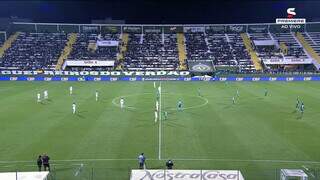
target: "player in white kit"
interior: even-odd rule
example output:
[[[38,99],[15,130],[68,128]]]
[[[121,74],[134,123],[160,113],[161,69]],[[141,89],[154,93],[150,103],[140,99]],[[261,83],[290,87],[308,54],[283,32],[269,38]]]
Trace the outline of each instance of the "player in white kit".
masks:
[[[73,87],[71,85],[69,88],[69,94],[72,95],[73,93]]]
[[[76,112],[76,104],[74,102],[72,105],[72,113],[75,114]]]
[[[124,98],[121,98],[120,101],[120,106],[122,110],[124,107]]]
[[[95,95],[96,101],[98,101],[99,95],[99,93],[96,89]]]
[[[156,104],[156,110],[159,111],[159,101],[157,99]]]
[[[41,101],[41,94],[39,93],[37,93],[37,102],[40,103]]]
[[[154,112],[155,120],[156,123],[158,119],[158,111],[156,109]]]
[[[43,94],[44,94],[44,99],[48,99],[48,91],[46,89]]]

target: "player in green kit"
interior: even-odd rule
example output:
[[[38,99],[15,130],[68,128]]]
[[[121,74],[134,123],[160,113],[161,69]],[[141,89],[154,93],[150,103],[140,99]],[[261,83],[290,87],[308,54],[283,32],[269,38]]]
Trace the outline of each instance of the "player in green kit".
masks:
[[[266,87],[265,89],[265,93],[264,93],[266,97],[268,95],[268,91]]]
[[[304,112],[305,106],[304,108],[304,103],[302,101],[300,107],[301,114],[305,113]]]
[[[201,92],[199,87],[198,90],[198,96],[202,97]]]
[[[163,120],[167,120],[168,118],[168,113],[169,112],[165,111],[163,113]]]
[[[182,109],[183,105],[183,104],[181,100],[179,100],[177,104],[177,109],[178,111],[182,111],[183,107]]]
[[[300,105],[300,101],[298,96],[296,102],[296,109],[298,110]]]

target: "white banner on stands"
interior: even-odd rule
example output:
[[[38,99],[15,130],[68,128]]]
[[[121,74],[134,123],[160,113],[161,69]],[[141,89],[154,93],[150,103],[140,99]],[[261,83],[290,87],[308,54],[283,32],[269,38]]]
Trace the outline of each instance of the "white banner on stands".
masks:
[[[119,45],[119,41],[113,40],[98,40],[96,44],[97,44],[98,48],[100,46],[104,47],[103,46],[107,47],[110,46],[118,46]]]
[[[301,58],[289,57],[286,57],[282,58],[264,58],[262,59],[265,65],[266,64],[312,64],[312,59],[310,58]]]
[[[108,60],[109,61],[95,60],[66,60],[64,66],[64,67],[67,66],[89,66],[87,67],[96,66],[110,66],[110,67],[114,66],[114,61]]]

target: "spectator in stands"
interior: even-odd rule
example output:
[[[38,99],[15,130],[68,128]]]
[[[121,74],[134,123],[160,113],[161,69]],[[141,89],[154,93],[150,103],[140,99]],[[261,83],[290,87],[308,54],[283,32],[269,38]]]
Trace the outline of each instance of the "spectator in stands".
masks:
[[[49,161],[50,159],[48,155],[46,154],[45,153],[42,157],[42,162],[44,167],[44,171],[48,170],[47,169],[47,167],[49,172],[50,170],[50,165]]]
[[[168,160],[166,163],[167,170],[168,169],[172,169],[174,165],[172,160]]]
[[[42,167],[42,157],[43,156],[39,155],[37,161],[38,171],[41,171]]]

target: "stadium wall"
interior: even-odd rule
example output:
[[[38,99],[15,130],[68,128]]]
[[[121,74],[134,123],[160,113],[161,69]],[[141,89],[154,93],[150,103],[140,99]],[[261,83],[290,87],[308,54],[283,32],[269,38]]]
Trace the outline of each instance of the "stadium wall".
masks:
[[[119,24],[77,24],[55,23],[33,23],[17,22],[13,22],[9,27],[10,32],[15,32],[17,31],[33,33],[46,33],[44,32],[55,33],[61,32],[70,33],[139,33],[168,33],[195,32],[218,33],[241,33],[245,32],[252,33],[257,33],[270,32],[275,33],[298,32],[320,32],[320,22],[310,22],[305,24],[293,25],[285,25],[273,23],[245,24],[179,24],[157,25]]]

